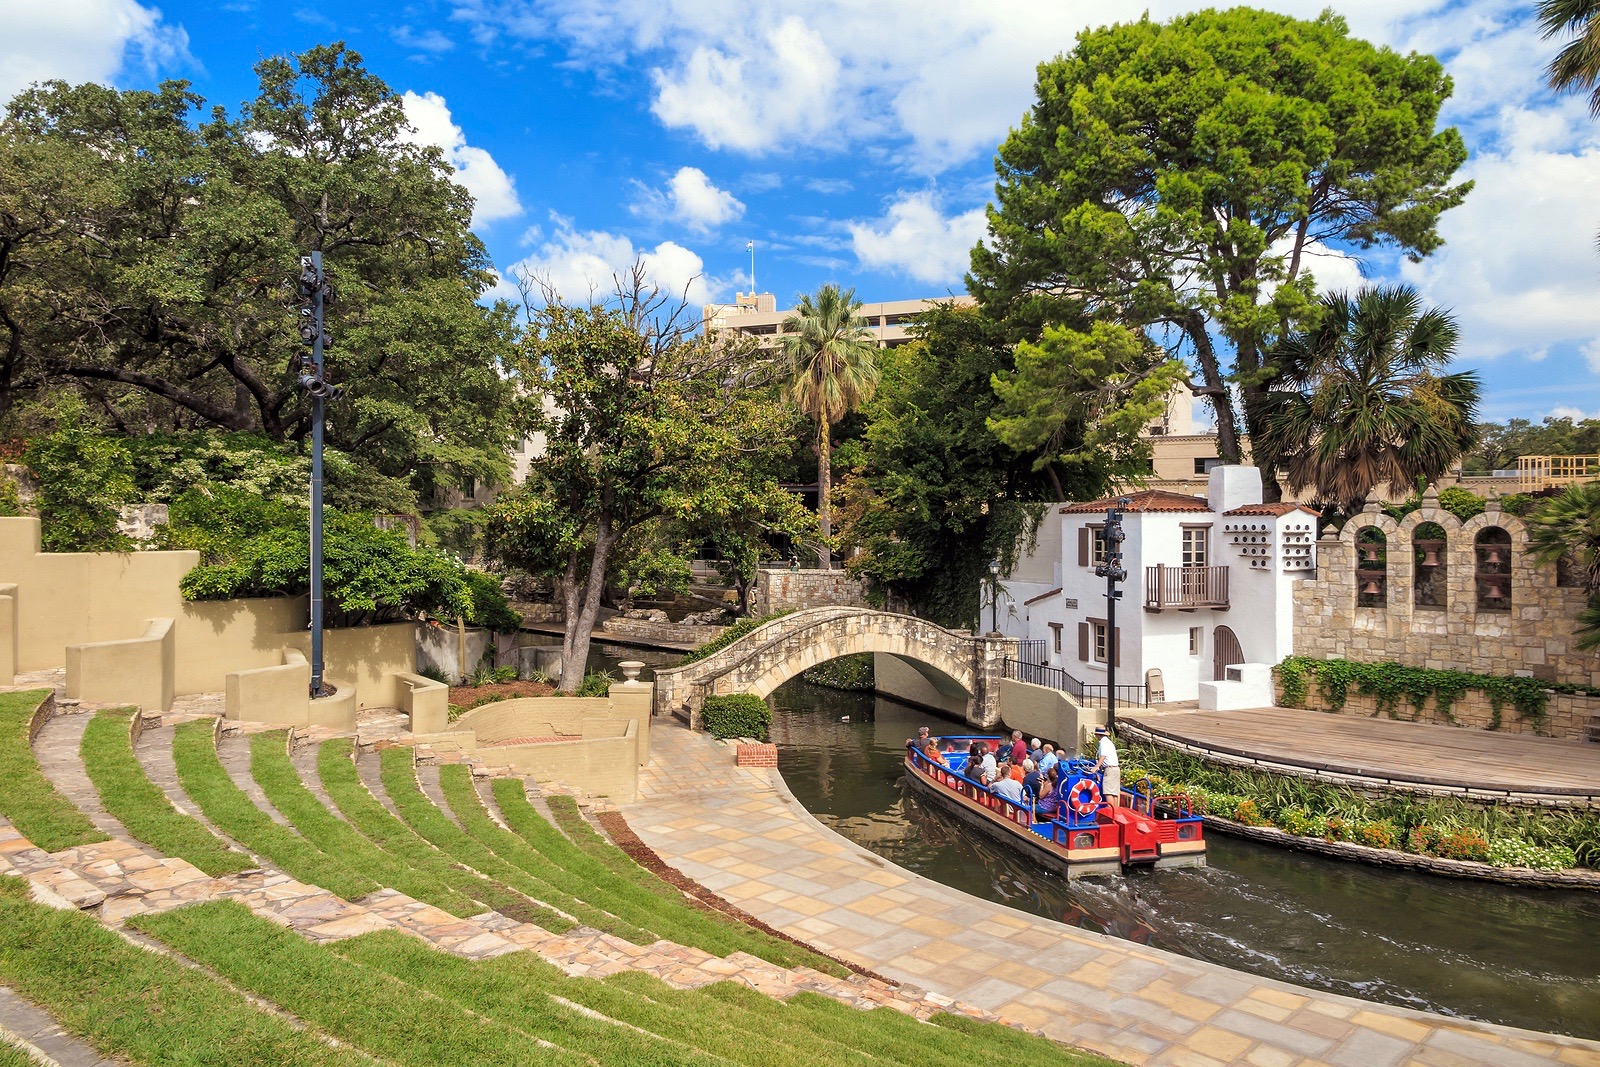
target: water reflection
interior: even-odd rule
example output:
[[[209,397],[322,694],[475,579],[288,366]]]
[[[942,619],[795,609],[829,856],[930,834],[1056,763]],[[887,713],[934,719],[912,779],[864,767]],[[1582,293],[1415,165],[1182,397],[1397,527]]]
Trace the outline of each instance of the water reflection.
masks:
[[[1600,979],[1592,940],[1600,925],[1600,902],[1592,894],[1539,892],[1374,869],[1217,836],[1209,838],[1209,867],[1203,870],[1142,871],[1120,878],[1067,883],[909,794],[901,782],[904,740],[925,724],[936,734],[963,732],[957,725],[883,698],[834,691],[793,682],[774,693],[774,735],[785,780],[798,799],[824,823],[889,860],[963,891],[1068,923],[1265,976],[1364,998],[1553,1032],[1600,1038]]]

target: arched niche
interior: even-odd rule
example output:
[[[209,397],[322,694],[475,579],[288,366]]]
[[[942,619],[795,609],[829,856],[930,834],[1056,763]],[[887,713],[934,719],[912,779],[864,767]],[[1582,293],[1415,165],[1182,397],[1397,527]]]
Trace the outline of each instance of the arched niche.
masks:
[[[1437,522],[1425,521],[1418,524],[1412,532],[1413,560],[1413,607],[1422,610],[1445,610],[1448,605],[1448,583],[1449,559],[1447,530]]]
[[[1476,607],[1479,612],[1509,612],[1512,601],[1511,577],[1512,545],[1510,534],[1503,528],[1498,526],[1486,526],[1478,531],[1474,542]]]
[[[1388,597],[1388,576],[1387,539],[1383,531],[1375,526],[1366,526],[1357,531],[1355,543],[1356,549],[1356,566],[1355,575],[1357,607],[1386,609]]]

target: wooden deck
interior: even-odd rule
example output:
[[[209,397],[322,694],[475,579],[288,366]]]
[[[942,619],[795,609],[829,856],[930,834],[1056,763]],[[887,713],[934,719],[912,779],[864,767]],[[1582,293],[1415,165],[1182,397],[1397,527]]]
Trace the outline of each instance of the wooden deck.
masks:
[[[1407,791],[1465,794],[1527,802],[1600,806],[1600,744],[1275,707],[1228,712],[1199,711],[1191,707],[1154,707],[1124,711],[1117,718],[1161,743],[1269,769],[1289,771]]]

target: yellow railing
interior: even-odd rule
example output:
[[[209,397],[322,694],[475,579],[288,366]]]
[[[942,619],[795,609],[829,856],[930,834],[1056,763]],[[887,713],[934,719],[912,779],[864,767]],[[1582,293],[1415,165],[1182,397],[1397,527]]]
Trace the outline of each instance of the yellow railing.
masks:
[[[1520,457],[1518,467],[1520,491],[1531,492],[1550,487],[1590,481],[1600,479],[1600,455],[1540,455]]]

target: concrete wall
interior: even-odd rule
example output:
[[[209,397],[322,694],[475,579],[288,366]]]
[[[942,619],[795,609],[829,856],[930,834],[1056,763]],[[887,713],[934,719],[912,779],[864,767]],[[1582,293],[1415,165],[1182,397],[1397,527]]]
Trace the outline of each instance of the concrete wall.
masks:
[[[164,712],[171,708],[174,695],[174,636],[172,619],[152,619],[140,637],[123,640],[96,642],[66,648],[66,696],[72,699],[100,703],[130,703],[145,711]]]
[[[877,692],[905,702],[933,709],[943,714],[959,719],[965,717],[970,696],[963,687],[940,672],[894,655],[874,654],[874,687]]]
[[[297,726],[305,726],[310,724],[310,700],[309,693],[311,669],[305,657],[296,650],[288,649],[283,652],[283,662],[275,666],[246,669],[228,674],[225,681],[225,717],[229,719]]]
[[[1075,753],[1085,748],[1095,726],[1105,722],[1105,707],[1086,708],[1079,705],[1067,694],[1053,688],[1005,679],[1000,682],[1000,703],[1001,717],[1005,726],[1022,731],[1029,737],[1038,737],[1065,747]]]
[[[637,769],[640,762],[637,720],[606,725],[609,736],[586,737],[582,740],[523,746],[496,747],[483,754],[494,763],[508,766],[538,782],[558,782],[596,796],[605,797],[618,803],[629,803],[637,799]]]
[[[866,606],[863,584],[842,570],[791,570],[784,568],[760,568],[751,591],[752,614],[760,616],[782,611],[831,606]]]
[[[411,732],[415,734],[429,734],[444,731],[448,726],[448,688],[443,684],[417,674],[402,672],[395,675],[398,689],[397,706],[408,715]]]

